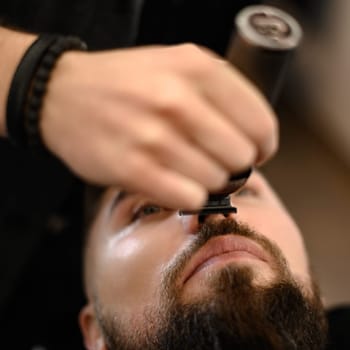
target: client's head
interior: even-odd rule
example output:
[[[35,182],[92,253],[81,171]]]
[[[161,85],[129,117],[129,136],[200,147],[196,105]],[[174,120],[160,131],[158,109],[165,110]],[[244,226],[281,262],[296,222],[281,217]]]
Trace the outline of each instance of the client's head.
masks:
[[[322,305],[317,287],[310,273],[309,264],[301,235],[297,227],[275,194],[260,174],[254,173],[240,192],[232,195],[232,202],[238,209],[238,213],[225,216],[221,214],[209,215],[200,223],[197,216],[179,216],[177,211],[158,207],[140,195],[111,188],[104,193],[89,230],[85,248],[85,285],[88,303],[80,315],[80,323],[87,349],[111,350],[166,349],[171,350],[218,349],[296,349],[319,350],[325,347],[327,329]]]

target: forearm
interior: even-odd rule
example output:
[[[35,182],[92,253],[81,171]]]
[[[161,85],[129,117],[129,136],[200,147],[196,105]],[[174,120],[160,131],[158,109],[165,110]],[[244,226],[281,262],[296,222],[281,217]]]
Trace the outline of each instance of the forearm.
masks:
[[[1,27],[0,28],[0,99],[0,136],[5,138],[6,134],[5,120],[6,118],[6,106],[8,94],[12,78],[20,61],[26,50],[31,44],[35,40],[36,36],[32,34],[23,33]]]

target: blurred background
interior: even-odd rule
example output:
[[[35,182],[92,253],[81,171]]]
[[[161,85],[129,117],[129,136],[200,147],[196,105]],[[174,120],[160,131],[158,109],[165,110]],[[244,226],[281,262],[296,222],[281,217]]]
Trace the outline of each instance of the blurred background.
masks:
[[[276,158],[265,167],[265,173],[279,193],[302,229],[311,258],[313,268],[320,282],[327,306],[333,306],[350,302],[350,159],[350,94],[350,39],[350,2],[346,0],[308,1],[267,1],[267,3],[286,9],[299,20],[305,30],[305,38],[292,66],[277,107],[281,129],[281,148]]]

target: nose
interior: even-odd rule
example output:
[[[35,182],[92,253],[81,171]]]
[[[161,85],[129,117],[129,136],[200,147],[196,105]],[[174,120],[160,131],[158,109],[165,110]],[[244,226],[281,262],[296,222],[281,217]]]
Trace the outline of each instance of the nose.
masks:
[[[219,213],[214,214],[201,214],[197,215],[198,219],[198,224],[200,225],[206,222],[207,220],[214,221],[224,219],[221,217],[228,218],[230,214],[230,213]]]
[[[216,213],[214,214],[201,215],[197,214],[183,216],[179,216],[185,233],[188,234],[197,234],[200,228],[203,224],[207,222],[220,221],[227,219],[232,219],[237,220],[237,213]]]

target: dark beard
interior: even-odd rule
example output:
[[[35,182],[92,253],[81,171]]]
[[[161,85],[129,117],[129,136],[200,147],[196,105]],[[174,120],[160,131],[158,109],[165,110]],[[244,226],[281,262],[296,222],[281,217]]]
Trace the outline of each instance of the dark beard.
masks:
[[[157,336],[156,340],[148,339],[149,346],[145,349],[192,350],[226,350],[230,349],[269,350],[320,350],[325,347],[327,330],[322,306],[318,297],[311,300],[304,297],[296,285],[288,281],[281,281],[267,288],[255,287],[251,284],[251,270],[244,268],[237,269],[229,267],[221,271],[217,279],[217,288],[213,298],[195,304],[181,305],[175,303],[169,311],[167,324]]]
[[[325,348],[326,342],[327,327],[317,287],[313,286],[312,296],[304,295],[300,288],[291,276],[283,258],[276,248],[245,226],[230,221],[224,223],[206,225],[200,233],[198,239],[193,246],[178,259],[164,281],[162,304],[157,310],[149,310],[144,314],[145,326],[143,330],[122,327],[116,315],[109,315],[101,309],[98,303],[96,309],[102,331],[104,335],[108,350],[224,350],[228,349],[265,350],[321,350]],[[278,260],[278,277],[274,283],[268,287],[257,287],[252,284],[253,272],[249,267],[239,267],[229,266],[219,272],[210,282],[210,295],[197,302],[185,304],[181,302],[176,285],[177,278],[190,257],[213,236],[233,232],[252,238],[258,242]]]

